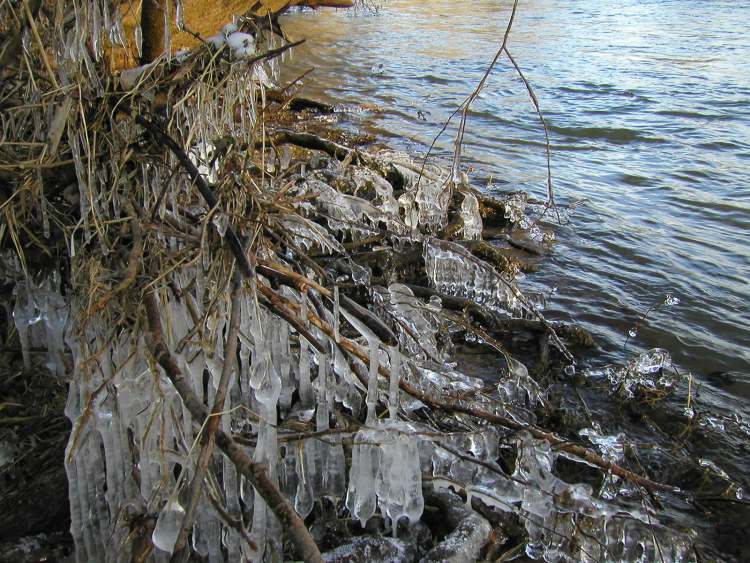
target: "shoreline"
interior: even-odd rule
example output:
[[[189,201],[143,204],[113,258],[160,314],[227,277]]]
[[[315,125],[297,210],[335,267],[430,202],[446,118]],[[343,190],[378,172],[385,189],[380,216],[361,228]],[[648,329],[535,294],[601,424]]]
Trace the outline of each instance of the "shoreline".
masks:
[[[92,190],[74,202],[60,201],[46,241],[66,257],[51,268],[33,233],[43,220],[16,200],[7,205],[22,226],[23,268],[6,259],[14,307],[4,324],[7,337],[20,339],[3,384],[22,395],[19,361],[32,368],[31,350],[49,346],[47,364],[53,372],[73,374],[65,413],[74,425],[65,456],[72,497],[74,539],[80,556],[94,558],[119,548],[146,558],[156,546],[164,551],[187,549],[182,514],[194,512],[200,549],[234,558],[253,549],[317,559],[316,549],[340,549],[344,538],[354,538],[345,551],[374,548],[438,560],[463,548],[479,558],[525,551],[529,557],[556,552],[630,555],[637,549],[688,559],[694,549],[715,549],[708,535],[695,542],[677,526],[654,524],[650,519],[685,502],[670,477],[685,458],[641,460],[653,453],[603,429],[570,379],[578,376],[573,346],[592,344],[584,330],[549,322],[515,284],[519,251],[546,243],[527,215],[536,205],[519,192],[493,198],[472,187],[468,178],[393,151],[352,146],[342,130],[316,119],[324,104],[289,101],[292,110],[276,114],[256,107],[256,66],[243,73],[236,48],[215,52],[206,46],[179,63],[147,67],[132,89],[82,99],[97,118],[95,130],[83,121],[58,142],[77,162],[69,167],[75,182]],[[663,352],[653,350],[602,376],[607,395],[632,417],[654,418],[679,380]],[[101,133],[106,154],[84,154],[76,143]],[[504,249],[481,240],[489,227],[509,246]],[[19,419],[6,425],[17,428],[37,404],[21,402]],[[273,510],[297,544],[284,546]],[[680,468],[679,481],[694,482],[701,470]],[[117,181],[88,175],[92,160]],[[487,363],[494,363],[482,378],[464,373]],[[638,544],[620,545],[619,534],[637,535]],[[185,110],[164,104],[178,92]],[[47,178],[43,190],[61,190],[56,178]],[[21,194],[25,175],[8,176]],[[564,543],[549,527],[570,531]],[[213,440],[229,457],[212,454]],[[216,124],[232,134],[215,137]],[[386,532],[401,537],[383,544]]]

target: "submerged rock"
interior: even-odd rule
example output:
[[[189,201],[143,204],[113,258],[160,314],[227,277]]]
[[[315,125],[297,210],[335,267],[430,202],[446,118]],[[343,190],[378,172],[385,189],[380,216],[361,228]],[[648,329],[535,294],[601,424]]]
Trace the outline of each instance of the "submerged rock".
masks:
[[[429,502],[439,507],[441,515],[453,530],[421,559],[419,563],[436,563],[440,562],[455,563],[471,563],[480,559],[480,552],[487,542],[492,529],[490,523],[476,512],[467,509],[465,505],[459,497],[453,493],[432,491],[429,495]]]
[[[372,563],[406,563],[414,560],[414,547],[398,539],[375,536],[361,536],[346,544],[323,554],[324,561],[331,563],[357,563],[366,561]]]

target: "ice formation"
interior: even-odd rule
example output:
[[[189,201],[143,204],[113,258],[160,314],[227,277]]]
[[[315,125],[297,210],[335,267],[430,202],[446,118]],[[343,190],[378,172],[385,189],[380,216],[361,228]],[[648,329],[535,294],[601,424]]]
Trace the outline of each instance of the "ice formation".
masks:
[[[528,308],[514,281],[497,272],[491,265],[477,258],[459,244],[430,237],[424,244],[424,256],[428,278],[432,286],[440,293],[470,299],[495,311],[510,316],[518,316],[520,312]]]
[[[354,518],[358,519],[363,526],[374,514],[377,506],[380,510],[382,515],[388,519],[395,536],[399,521],[404,517],[408,523],[416,522],[421,517],[424,506],[422,491],[422,476],[418,446],[418,439],[412,435],[413,429],[407,423],[387,422],[382,424],[375,424],[359,431],[355,436],[346,505]]]
[[[420,357],[424,359],[441,360],[443,356],[438,344],[437,338],[440,327],[439,315],[414,296],[412,290],[404,284],[394,283],[386,288],[378,287],[374,290],[376,301],[389,315],[400,323],[397,327],[401,347],[411,357]],[[414,338],[418,335],[418,340]]]
[[[541,229],[537,221],[533,220],[527,213],[527,208],[531,207],[528,200],[528,196],[524,193],[519,192],[512,195],[505,200],[505,218],[522,229],[531,242],[538,244],[547,243],[555,238],[552,232]]]
[[[230,23],[225,25],[219,33],[207,38],[206,42],[216,49],[220,49],[226,46],[231,53],[232,58],[237,59],[244,59],[249,58],[256,53],[256,38],[252,34],[239,31],[238,25],[234,23]],[[178,9],[178,17],[180,11]]]
[[[655,518],[639,510],[625,509],[597,498],[589,484],[568,484],[554,474],[555,454],[547,441],[536,439],[524,431],[518,438],[518,454],[513,475],[506,475],[498,468],[493,472],[455,456],[438,442],[426,444],[422,454],[431,454],[432,487],[462,493],[466,496],[467,507],[475,499],[496,510],[518,514],[528,534],[525,552],[530,559],[550,561],[578,560],[583,561],[616,560],[629,561],[652,560],[661,554],[665,561],[690,561],[692,546],[690,538],[661,526]],[[468,434],[454,439],[447,446],[463,451],[469,449],[459,441],[473,439],[475,447],[469,451],[479,460],[495,460],[491,445],[497,441],[476,440],[477,434]]]
[[[423,475],[436,487],[463,491],[469,506],[475,500],[522,517],[529,538],[526,554],[555,561],[571,554],[586,559],[604,555],[590,536],[606,537],[606,552],[629,558],[653,553],[653,533],[669,534],[634,511],[625,518],[583,484],[567,484],[553,473],[556,454],[547,442],[521,433],[514,473],[510,475],[495,467],[501,441],[496,429],[482,426],[436,438],[430,428],[402,419],[424,405],[400,391],[401,379],[431,397],[449,397],[464,405],[475,405],[522,422],[533,422],[531,411],[544,402],[544,394],[521,363],[508,358],[508,374],[493,388],[448,365],[440,298],[424,303],[403,283],[373,288],[373,299],[391,322],[399,342],[383,342],[347,306],[334,285],[331,308],[313,287],[278,292],[293,305],[297,321],[312,335],[311,341],[263,307],[257,284],[269,281],[252,279],[242,287],[238,363],[219,421],[223,431],[244,435],[254,444],[251,455],[304,518],[322,501],[342,503],[363,526],[379,511],[395,534],[423,516]],[[175,548],[188,505],[187,486],[193,476],[201,428],[149,352],[142,328],[130,319],[118,323],[107,317],[134,305],[109,286],[111,305],[84,319],[90,304],[81,296],[63,296],[58,279],[28,280],[16,272],[13,315],[26,367],[32,366],[31,348],[47,347],[47,365],[54,374],[70,373],[70,389],[65,413],[74,426],[65,453],[76,561],[137,560],[129,536],[142,521],[155,521],[151,535],[155,561],[165,561]],[[439,293],[467,298],[506,316],[521,316],[529,307],[514,282],[456,243],[431,238],[445,228],[452,195],[459,190],[463,239],[480,239],[482,228],[478,201],[464,177],[452,178],[441,168],[414,162],[407,156],[384,152],[375,157],[385,174],[355,165],[340,167],[355,189],[345,194],[334,186],[328,170],[301,171],[288,186],[262,185],[270,194],[288,188],[298,198],[271,218],[295,247],[346,256],[345,248],[329,231],[358,239],[383,232],[394,241],[421,242],[429,282]],[[200,401],[213,406],[224,366],[230,304],[226,289],[217,282],[227,266],[210,252],[209,237],[228,238],[233,211],[248,209],[245,191],[234,189],[227,209],[191,201],[193,179],[167,171],[178,164],[171,155],[164,166],[145,161],[133,166],[138,188],[133,197],[167,225],[179,225],[190,242],[184,268],[166,271],[157,296],[168,349]],[[223,167],[221,139],[231,135],[240,145],[254,143],[256,90],[264,88],[273,69],[247,65],[262,40],[230,24],[208,41],[211,55],[229,55],[221,97],[211,83],[196,80],[190,97],[164,110],[203,182],[239,181]],[[271,509],[228,459],[214,455],[190,538],[192,550],[208,562],[275,559],[282,550],[281,527]],[[125,226],[132,215],[113,194],[128,187],[116,162],[93,166],[91,143],[76,113],[62,113],[78,183],[75,198],[81,212],[80,233],[69,236],[70,260],[86,260],[79,245],[114,254],[106,229]],[[94,62],[103,55],[102,38],[124,43],[122,24],[107,0],[73,1],[74,23],[57,32],[55,79],[69,89],[78,73],[88,73],[92,99],[105,93]],[[627,391],[654,383],[671,360],[664,350],[650,350],[612,378]],[[352,463],[347,473],[343,442],[331,426],[342,406],[358,419],[364,401],[367,422],[352,434]],[[128,120],[112,124],[112,154],[124,154],[144,133]],[[621,440],[592,431],[583,433],[610,460],[620,455]],[[148,66],[120,74],[120,88],[130,91],[151,79]],[[344,258],[347,279],[368,291],[371,272]],[[185,250],[177,237],[167,231],[151,234],[175,257]],[[368,351],[366,360],[345,357],[339,344],[349,338]],[[506,205],[509,220],[523,223],[526,201],[518,196]],[[677,559],[690,544],[670,535],[669,548]],[[310,321],[312,311],[334,328],[332,338]],[[401,179],[397,198],[387,176],[390,169]],[[177,2],[174,15],[178,28],[184,28],[182,1]],[[316,436],[297,438],[289,429],[300,427]],[[282,172],[290,166],[288,151],[278,159]],[[206,217],[203,229],[187,218]],[[578,526],[592,533],[576,536]],[[251,551],[246,535],[259,547]],[[705,459],[706,469],[719,469]]]
[[[68,307],[57,287],[59,283],[54,280],[44,280],[38,287],[31,281],[17,283],[14,289],[15,303],[12,313],[15,326],[19,336],[25,369],[31,369],[31,348],[47,348],[47,358],[46,367],[53,373],[62,377],[65,373],[64,331],[68,320]]]
[[[673,389],[678,379],[677,373],[669,370],[672,365],[671,357],[668,351],[660,348],[655,348],[646,351],[633,358],[627,365],[617,368],[609,366],[596,370],[589,370],[585,373],[588,377],[605,379],[609,383],[611,391],[626,398],[632,398],[640,391],[647,392],[664,392]]]

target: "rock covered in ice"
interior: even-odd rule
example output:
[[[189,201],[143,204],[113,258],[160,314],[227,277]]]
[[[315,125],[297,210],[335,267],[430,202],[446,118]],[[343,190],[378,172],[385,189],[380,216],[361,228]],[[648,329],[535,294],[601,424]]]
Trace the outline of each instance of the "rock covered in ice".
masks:
[[[522,297],[513,280],[506,278],[486,262],[477,258],[459,244],[430,237],[425,243],[423,252],[428,279],[431,286],[441,293],[470,299],[495,311],[506,315],[515,316],[525,308]]]
[[[554,240],[554,233],[550,231],[545,231],[540,228],[537,220],[533,220],[527,213],[527,208],[531,206],[526,193],[518,192],[512,194],[504,200],[505,217],[508,221],[518,226],[529,239],[535,244],[541,244]]]
[[[430,550],[420,561],[426,563],[448,562],[453,563],[471,563],[481,560],[480,553],[489,538],[492,528],[489,522],[477,513],[467,508],[458,496],[445,484],[437,482],[433,490],[428,493],[428,500],[432,506],[436,506],[441,510],[441,515],[452,530],[444,539]]]
[[[414,560],[413,547],[396,538],[392,538],[373,536],[361,536],[348,543],[340,546],[333,550],[322,554],[324,561],[332,563],[351,563],[355,562],[388,563],[398,563]]]

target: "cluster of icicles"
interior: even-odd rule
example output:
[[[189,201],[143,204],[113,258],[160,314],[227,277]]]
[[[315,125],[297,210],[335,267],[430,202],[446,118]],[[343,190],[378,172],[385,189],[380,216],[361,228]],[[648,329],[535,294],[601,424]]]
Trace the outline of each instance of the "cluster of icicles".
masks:
[[[373,301],[386,317],[398,320],[399,346],[387,346],[340,304],[336,290],[327,320],[336,330],[333,340],[309,325],[314,337],[329,344],[329,353],[319,353],[285,323],[259,306],[252,282],[242,294],[238,376],[231,381],[222,421],[223,428],[256,438],[253,460],[262,463],[301,516],[307,516],[321,499],[344,503],[353,518],[364,524],[379,511],[392,530],[421,518],[423,475],[435,489],[455,489],[496,509],[521,516],[528,535],[527,555],[552,561],[571,556],[592,561],[614,554],[621,559],[638,559],[655,552],[657,541],[666,560],[683,560],[690,543],[657,524],[652,516],[606,503],[628,489],[610,475],[596,495],[589,485],[565,483],[553,474],[555,456],[547,442],[520,435],[514,474],[507,476],[453,455],[443,444],[491,465],[498,458],[499,436],[493,428],[436,437],[431,426],[407,421],[411,412],[425,405],[399,392],[399,376],[429,395],[475,393],[483,408],[521,421],[534,422],[532,410],[546,399],[521,362],[513,361],[491,398],[479,393],[487,384],[452,369],[438,342],[441,307],[438,299],[424,304],[402,283],[372,288]],[[36,286],[19,286],[14,313],[20,333],[25,330],[24,346],[39,346],[43,337],[50,343],[50,368],[64,338],[75,362],[66,414],[75,425],[66,454],[73,532],[79,561],[125,560],[130,554],[127,523],[138,514],[158,514],[152,537],[156,560],[165,560],[173,549],[185,514],[184,491],[195,466],[197,426],[170,383],[150,361],[142,337],[125,332],[113,335],[95,321],[80,334],[53,284],[46,282]],[[185,270],[171,278],[181,297],[160,300],[170,349],[202,401],[212,405],[221,372],[229,312],[228,295],[208,295],[208,262],[198,261],[193,272]],[[249,518],[249,536],[261,550],[251,551],[236,529],[223,525],[205,494],[191,536],[191,550],[212,562],[256,560],[282,551],[280,525],[261,498],[227,460],[216,456],[213,467],[220,480],[208,483],[207,494],[222,500],[230,517],[240,522]],[[468,256],[460,245],[423,236],[424,256],[432,286],[447,294],[465,296],[514,314],[517,288],[481,260]],[[343,319],[360,334],[359,342],[369,350],[369,361],[359,366],[368,375],[366,388],[354,374],[335,341]],[[356,416],[365,415],[366,424],[353,435],[351,466],[347,468],[341,434],[327,433],[338,404]],[[330,233],[308,219],[304,212],[294,217],[297,235],[320,249],[338,245]],[[290,421],[310,423],[325,439],[285,440],[278,424]],[[191,309],[201,317],[212,300],[215,308],[207,319],[201,346],[191,345]],[[601,436],[593,430],[583,434],[605,455],[616,456],[617,438]],[[300,318],[305,320],[310,303],[306,296],[285,288],[285,297],[300,304]],[[350,263],[352,282],[369,287],[370,272]],[[299,190],[322,192],[319,179],[308,184],[301,178]],[[320,198],[317,206],[342,205],[331,191],[332,199]],[[379,401],[387,404],[387,418],[378,420],[376,408]],[[387,383],[376,376],[381,365],[392,373]],[[212,225],[220,236],[226,229],[216,220]],[[421,335],[417,344],[409,334]]]
[[[238,375],[231,380],[222,420],[223,428],[257,437],[252,460],[265,466],[272,480],[287,495],[300,515],[307,516],[323,496],[337,501],[346,497],[347,506],[364,522],[374,514],[375,501],[395,524],[403,515],[413,522],[422,515],[422,488],[417,443],[398,420],[398,389],[392,389],[387,403],[391,416],[387,422],[378,422],[374,411],[378,399],[377,372],[382,361],[398,376],[399,352],[371,338],[369,371],[373,384],[365,390],[332,346],[330,355],[312,351],[306,341],[291,333],[287,323],[260,308],[251,287],[243,295]],[[198,427],[178,397],[170,381],[150,368],[144,341],[126,332],[112,340],[101,327],[90,326],[83,350],[70,325],[66,339],[76,361],[66,415],[76,422],[66,455],[70,489],[72,528],[79,560],[120,560],[127,550],[125,521],[136,514],[159,513],[151,539],[163,556],[173,550],[185,512],[181,499],[195,464]],[[211,561],[253,560],[281,550],[279,525],[269,508],[225,458],[217,471],[222,480],[205,493],[223,499],[230,516],[241,523],[244,514],[252,514],[249,535],[261,552],[250,551],[236,530],[221,525],[208,499],[203,499],[192,535],[192,550]],[[224,335],[229,314],[227,301],[219,303],[205,330],[210,337],[199,350],[184,345],[191,329],[187,304],[200,310],[202,300],[185,290],[181,300],[163,300],[169,344],[182,372],[187,374],[200,399],[212,405],[223,365]],[[280,443],[278,421],[313,422],[316,432],[328,431],[335,401],[359,412],[362,394],[366,396],[368,424],[354,439],[365,443],[355,447],[354,460],[348,477],[342,445],[335,434],[319,439]],[[96,365],[83,365],[96,349]],[[292,393],[296,390],[300,399],[292,405]]]
[[[502,443],[496,429],[489,427],[471,432],[448,433],[436,438],[433,427],[399,418],[422,406],[400,393],[396,381],[402,376],[430,394],[480,391],[486,383],[443,366],[400,354],[398,346],[388,347],[340,305],[333,308],[359,330],[370,352],[366,389],[354,375],[333,341],[310,325],[313,336],[331,344],[329,355],[315,351],[285,323],[259,306],[251,283],[242,296],[238,376],[231,381],[221,425],[237,433],[257,437],[252,459],[263,464],[300,515],[307,516],[322,498],[345,503],[352,517],[364,524],[379,511],[396,534],[398,524],[417,522],[423,512],[423,474],[435,489],[464,492],[469,508],[474,498],[495,509],[520,515],[528,533],[527,556],[552,562],[572,557],[582,560],[647,560],[660,554],[668,561],[685,560],[691,548],[689,540],[659,525],[652,515],[607,502],[636,492],[609,474],[596,494],[588,484],[567,484],[553,474],[556,454],[547,442],[522,432],[517,439],[515,470],[510,476],[492,468]],[[66,414],[75,424],[66,453],[73,533],[79,561],[116,561],[129,559],[128,522],[137,515],[159,513],[152,536],[156,560],[164,560],[173,549],[185,512],[182,499],[197,456],[195,441],[200,430],[169,381],[150,363],[143,337],[124,332],[114,336],[93,322],[81,339],[73,322],[64,327],[43,308],[53,294],[45,285],[25,292],[36,304],[35,317],[24,316],[28,302],[18,297],[15,312],[16,323],[47,330],[55,343],[63,337],[75,361]],[[216,457],[218,482],[208,483],[207,494],[224,500],[228,514],[237,521],[252,513],[249,535],[262,552],[251,551],[235,529],[223,525],[204,496],[191,537],[193,551],[213,562],[255,560],[281,552],[279,524],[263,500],[226,459]],[[181,299],[161,300],[168,345],[202,401],[212,404],[222,369],[230,300],[219,300],[205,328],[208,337],[199,349],[186,345],[191,331],[189,308],[200,310],[202,302],[182,275],[173,280],[183,290]],[[546,399],[520,363],[514,361],[511,372],[496,386],[501,401],[478,398],[484,408],[494,407],[517,418]],[[378,288],[386,308],[399,313],[412,330],[436,309],[403,298],[405,286]],[[366,411],[366,424],[353,435],[352,459],[348,472],[340,433],[327,433],[337,403],[356,415]],[[622,461],[625,437],[602,436],[597,427],[581,432],[611,462]],[[277,424],[289,421],[310,422],[324,438],[286,441]],[[305,296],[286,289],[286,297],[300,302],[302,319],[309,304]],[[378,400],[387,404],[387,419],[378,419],[375,411]],[[390,369],[390,382],[377,380],[380,366]],[[484,464],[477,464],[453,454],[456,449]],[[41,336],[25,345],[41,345]]]
[[[524,421],[534,420],[529,410],[545,399],[522,365],[515,361],[491,398],[479,393],[485,383],[455,371],[438,343],[440,299],[422,304],[404,284],[370,288],[373,302],[393,320],[399,345],[387,346],[335,299],[326,321],[336,328],[334,339],[309,325],[312,335],[329,346],[327,354],[316,350],[287,324],[260,306],[252,281],[243,288],[237,376],[231,380],[221,427],[254,440],[253,461],[262,464],[301,516],[308,516],[321,498],[344,503],[353,517],[364,524],[379,511],[394,534],[400,524],[418,521],[423,511],[423,475],[437,488],[458,488],[496,508],[522,516],[529,536],[527,555],[537,558],[586,557],[604,545],[608,553],[637,558],[653,549],[653,531],[669,534],[650,519],[648,528],[636,512],[626,517],[597,499],[585,485],[567,485],[553,475],[554,455],[546,442],[520,437],[515,474],[506,477],[446,452],[430,427],[407,421],[409,413],[425,405],[399,392],[399,377],[429,395],[474,391],[483,408]],[[99,316],[78,324],[89,302],[60,289],[56,279],[33,283],[16,271],[5,274],[17,284],[13,314],[28,365],[30,348],[47,345],[50,370],[71,375],[66,414],[74,425],[66,452],[73,537],[78,561],[123,561],[131,559],[132,530],[144,515],[157,515],[152,535],[155,561],[167,561],[185,516],[184,491],[193,474],[201,421],[193,420],[172,385],[149,356],[142,333],[108,325]],[[464,178],[452,179],[438,167],[421,168],[402,155],[383,154],[383,166],[395,166],[407,183],[397,199],[388,181],[364,167],[332,165],[333,171],[376,194],[370,200],[333,189],[325,171],[299,171],[294,190],[317,198],[298,198],[295,213],[279,214],[279,221],[302,248],[342,252],[334,233],[360,238],[385,225],[395,247],[406,241],[422,241],[429,282],[439,292],[471,299],[513,317],[524,307],[515,283],[457,245],[432,238],[445,227],[454,189],[462,193],[463,238],[480,239],[482,227],[477,201]],[[106,224],[122,222],[121,195],[137,184],[139,201],[169,224],[187,225],[181,214],[186,206],[194,216],[210,212],[197,199],[184,203],[193,190],[187,178],[166,172],[177,164],[171,159],[165,167],[142,163],[135,184],[122,172],[119,158],[141,133],[130,120],[111,123],[111,159],[101,158],[94,164],[83,116],[73,111],[67,118],[67,136],[78,179],[81,224],[67,246],[73,266],[86,259],[75,247],[85,241],[107,254],[116,251]],[[213,256],[203,236],[200,260],[168,275],[177,295],[163,291],[159,297],[168,346],[201,401],[212,405],[222,370],[230,300],[216,285]],[[283,552],[280,525],[264,502],[228,460],[216,454],[205,490],[190,537],[192,551],[212,562],[274,558]],[[216,180],[212,140],[229,134],[249,144],[254,122],[255,91],[266,80],[242,66],[242,60],[256,45],[231,27],[212,40],[213,48],[229,47],[235,60],[224,83],[224,95],[237,103],[223,104],[211,84],[193,84],[193,103],[168,108],[176,138],[191,140],[186,150],[210,182]],[[56,3],[56,73],[63,87],[84,82],[100,97],[106,86],[95,69],[105,34],[114,45],[125,41],[119,16],[107,0],[60,2]],[[487,463],[497,459],[499,437],[489,429],[447,436],[445,443]],[[353,435],[352,461],[347,470],[341,433],[329,432],[338,404],[366,424]],[[343,318],[359,335],[359,344],[369,350],[369,362],[344,357],[336,342]],[[279,426],[293,421],[313,428],[325,438],[286,440]],[[589,530],[575,545],[562,546],[559,530],[580,526],[583,518]],[[213,503],[218,500],[231,520],[245,527],[258,549],[253,551],[241,533],[218,517]],[[350,262],[350,281],[369,287],[370,271]],[[306,296],[284,288],[284,297],[300,305],[302,323],[311,304]],[[218,211],[210,225],[221,238],[226,234],[228,218]],[[183,244],[177,237],[154,235],[175,254]],[[672,536],[668,542],[676,560],[688,544]],[[142,86],[149,69],[140,69],[130,84]],[[353,374],[351,362],[367,375],[365,385]],[[387,417],[377,417],[378,402],[387,404]],[[377,378],[381,366],[391,373],[389,382]],[[65,120],[71,104],[64,102],[58,112]],[[271,181],[263,186],[271,199],[276,188]],[[181,25],[181,2],[171,16]],[[204,319],[199,332],[194,330],[193,317]],[[312,219],[326,216],[328,230]],[[593,546],[590,537],[606,538]]]

